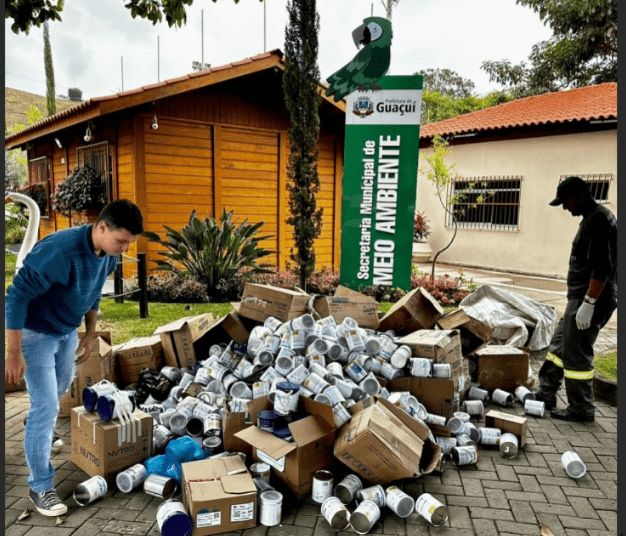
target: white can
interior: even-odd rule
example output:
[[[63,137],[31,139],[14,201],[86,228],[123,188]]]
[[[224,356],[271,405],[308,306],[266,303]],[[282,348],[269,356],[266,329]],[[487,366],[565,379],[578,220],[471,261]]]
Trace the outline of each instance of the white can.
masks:
[[[268,316],[265,320],[263,324],[263,327],[267,328],[273,332],[275,333],[278,328],[282,325],[282,322],[276,318],[272,316]]]
[[[105,495],[108,489],[106,480],[101,476],[94,476],[76,487],[73,493],[74,499],[79,506],[84,506]]]
[[[463,408],[465,412],[471,416],[478,416],[478,417],[482,416],[484,410],[484,406],[481,400],[467,400],[463,402]]]
[[[308,313],[295,318],[291,322],[291,326],[293,330],[309,330],[313,329],[315,325],[315,321],[312,315]]]
[[[524,403],[524,409],[526,414],[541,417],[543,417],[545,410],[545,402],[541,401],[526,399]]]
[[[174,479],[153,473],[148,475],[143,484],[144,493],[162,499],[169,499],[177,492],[177,483]]]
[[[515,458],[518,452],[518,448],[519,444],[518,439],[514,434],[509,433],[505,433],[501,435],[499,446],[500,452],[503,458]]]
[[[489,401],[489,391],[476,387],[471,387],[466,397],[471,400],[481,400],[485,404]]]
[[[375,502],[368,500],[362,501],[351,515],[350,520],[350,524],[357,534],[367,534],[374,526],[380,517],[381,512],[379,507]]]
[[[306,366],[301,364],[297,366],[297,367],[287,374],[286,378],[291,382],[301,385],[303,384],[309,373],[309,372]]]
[[[345,373],[354,381],[358,383],[367,377],[367,373],[359,363],[355,361],[352,362],[347,364],[344,368]]]
[[[334,496],[326,499],[321,506],[321,513],[335,531],[344,531],[350,524],[350,513],[340,499]]]
[[[332,407],[334,423],[337,429],[347,422],[351,419],[351,415],[347,409],[340,403]]]
[[[319,365],[321,367],[326,368],[326,359],[324,355],[322,354],[310,354],[312,355],[308,356],[309,363],[311,366],[315,364]]]
[[[367,395],[372,396],[378,394],[381,388],[381,386],[374,374],[370,372],[359,384],[362,389]]]
[[[561,458],[561,462],[565,469],[568,475],[572,478],[576,479],[580,478],[585,475],[586,471],[586,466],[577,453],[573,451],[566,451]]]
[[[317,374],[313,372],[304,380],[303,385],[305,387],[314,393],[317,394],[321,393],[330,384]]]
[[[290,336],[290,349],[296,352],[304,350],[306,342],[306,332],[303,330],[294,330]]]
[[[263,348],[272,353],[278,352],[280,345],[281,337],[274,335],[268,335],[264,341]]]
[[[255,463],[250,466],[250,473],[253,479],[256,478],[260,478],[269,484],[270,480],[270,466],[265,463]]]
[[[293,370],[294,366],[292,357],[288,356],[281,356],[276,358],[275,368],[277,372],[281,375],[286,377],[289,373]]]
[[[266,381],[258,381],[253,383],[252,388],[252,393],[253,399],[262,398],[260,397],[266,396],[269,392],[270,384]]]
[[[386,489],[386,498],[387,506],[397,515],[402,518],[406,518],[412,513],[415,505],[414,499],[400,489],[396,486],[391,486]]]
[[[344,373],[343,368],[340,363],[334,362],[329,362],[326,367],[329,372],[332,376],[341,379],[345,378],[344,377]]]
[[[392,380],[402,376],[402,371],[394,366],[390,363],[385,362],[381,367],[380,374],[382,377],[388,380]]]
[[[485,427],[479,428],[480,438],[480,443],[483,445],[499,445],[501,434],[502,436],[501,430],[497,428]]]
[[[447,425],[450,429],[451,433],[456,435],[457,434],[461,433],[463,429],[464,423],[460,418],[454,416],[450,418],[449,418],[447,422]]]
[[[496,403],[501,406],[508,407],[512,406],[513,400],[513,396],[512,394],[500,389],[495,389],[492,394],[492,401]]]
[[[448,379],[452,379],[451,364],[447,363],[434,363],[432,366],[432,378]]]
[[[407,362],[412,355],[411,349],[407,346],[399,346],[390,357],[390,364],[396,368],[401,369],[405,367]]]
[[[351,352],[361,352],[365,351],[365,346],[362,338],[359,331],[357,329],[353,329],[348,331],[345,335],[346,340],[348,347]]]
[[[465,446],[459,447],[457,446],[451,450],[451,457],[454,464],[458,466],[478,463],[479,457],[478,448],[475,446]]]
[[[365,350],[367,354],[371,356],[376,355],[380,351],[381,343],[379,339],[374,336],[368,336],[365,341]]]
[[[431,359],[416,357],[418,358],[410,358],[410,372],[411,376],[418,377],[432,377],[432,364],[433,364]]]
[[[337,386],[330,385],[321,393],[324,395],[330,400],[332,406],[347,401]]]
[[[312,500],[320,505],[328,498],[332,496],[333,485],[334,481],[333,475],[330,471],[324,470],[318,470],[313,474],[312,487]]]
[[[357,502],[366,501],[372,501],[377,504],[381,508],[386,506],[386,499],[385,492],[384,488],[380,485],[377,485],[366,488],[357,491],[356,496]]]
[[[448,518],[448,512],[445,506],[431,495],[426,492],[418,497],[415,504],[415,509],[416,513],[422,516],[434,526],[441,526]]]
[[[245,382],[241,381],[237,381],[231,385],[229,393],[231,397],[249,399],[253,399],[253,393],[249,386]]]
[[[436,436],[436,442],[441,448],[444,454],[449,455],[451,451],[451,449],[457,446],[457,442],[456,438],[452,437],[446,437]]]
[[[170,535],[185,536],[190,536],[193,528],[193,523],[182,502],[174,500],[167,500],[159,505],[156,515],[156,518],[160,533],[164,536]]]
[[[396,351],[398,347],[393,341],[393,340],[387,337],[382,337],[381,344],[378,353],[378,355],[386,360],[389,360],[392,354]]]
[[[274,393],[274,402],[273,404],[274,410],[278,415],[285,416],[289,414],[291,410],[292,404],[292,397],[294,396],[291,392],[287,392],[277,389]],[[298,396],[296,393],[296,400]]]
[[[351,503],[354,499],[357,491],[363,488],[362,482],[358,476],[354,474],[349,474],[336,486],[334,493],[344,505]]]
[[[535,398],[535,394],[525,387],[523,386],[518,386],[515,391],[515,394],[519,401],[523,404],[528,400],[534,400]]]
[[[275,526],[280,524],[281,519],[282,501],[283,499],[282,494],[274,490],[262,492],[259,496],[259,522],[265,526]]]
[[[116,484],[119,490],[125,493],[129,493],[143,483],[147,476],[147,470],[143,464],[138,463],[120,473],[116,477]]]
[[[427,416],[426,421],[429,424],[434,424],[442,426],[446,426],[446,417],[444,416],[429,413]]]
[[[460,433],[462,434],[457,435],[456,439],[457,443],[457,446],[477,446],[476,442],[471,439],[470,436],[464,433]]]

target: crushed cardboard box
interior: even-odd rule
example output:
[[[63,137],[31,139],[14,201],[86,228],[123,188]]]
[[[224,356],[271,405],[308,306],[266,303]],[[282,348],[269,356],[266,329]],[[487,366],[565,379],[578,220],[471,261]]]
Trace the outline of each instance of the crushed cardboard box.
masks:
[[[377,330],[380,324],[378,313],[379,303],[372,298],[340,285],[337,288],[333,297],[329,297],[325,296],[316,298],[314,302],[314,310],[323,318],[331,315],[335,320],[338,325],[347,317],[353,318],[361,328],[367,328]]]
[[[489,410],[485,416],[485,427],[492,427],[499,428],[504,433],[511,433],[518,438],[520,447],[524,447],[526,442],[527,418],[522,416],[514,415],[495,410]]]
[[[208,335],[213,343],[228,343],[232,340],[240,344],[247,343],[251,330],[257,323],[241,316],[234,310],[222,318],[218,320],[210,327],[209,331],[210,335]],[[231,304],[234,308],[239,304]]]
[[[122,382],[126,385],[136,382],[139,377],[139,373],[145,368],[159,370],[164,366],[164,359],[162,342],[160,335],[156,334],[151,336],[134,338],[124,343],[114,346],[112,350],[114,357],[119,364],[120,375]]]
[[[454,381],[445,379],[433,378],[403,377],[392,380],[387,384],[387,388],[390,392],[399,391],[408,391],[417,398],[419,402],[425,406],[426,410],[430,413],[444,416],[448,418],[452,417],[454,412]]]
[[[436,301],[432,295],[422,288],[418,287],[407,294],[396,303],[392,307],[381,319],[379,329],[381,331],[394,330],[398,335],[406,334],[423,329],[430,329],[434,327],[437,321],[443,314],[443,310],[440,304]]]
[[[140,463],[152,455],[153,435],[153,420],[151,416],[139,410],[134,411],[135,422],[125,426],[117,418],[107,422],[101,421],[97,413],[87,412],[83,407],[71,409],[71,461],[90,476],[102,475],[109,484],[113,484],[118,473],[137,463]]]
[[[236,436],[237,433],[250,427],[252,423],[248,412],[230,412],[227,406],[225,405],[221,420],[222,428],[222,445],[224,451],[233,452],[241,452],[247,455],[252,455],[253,448],[250,444]]]
[[[430,432],[428,427],[414,419],[401,409],[382,398],[375,397],[375,404],[363,403],[364,409],[356,413],[340,430],[335,443],[334,453],[335,457],[365,479],[374,484],[385,484],[399,479],[414,477],[431,472],[440,460],[440,447],[429,438]]]
[[[502,345],[490,345],[476,352],[477,362],[477,380],[484,389],[491,391],[499,388],[506,391],[514,391],[518,386],[527,384],[529,376],[529,369],[530,351],[524,348]]]
[[[177,368],[186,367],[193,368],[198,358],[207,355],[210,341],[203,337],[214,323],[213,317],[209,312],[201,315],[185,317],[159,327],[155,330],[154,335],[160,335],[166,364]]]
[[[285,322],[308,312],[308,305],[310,298],[308,294],[299,289],[247,283],[244,288],[241,301],[237,311],[239,315],[261,322],[271,316],[276,318],[282,322]]]
[[[192,536],[205,536],[227,532],[233,532],[255,527],[257,523],[257,489],[248,470],[239,456],[230,456],[219,459],[207,459],[182,464],[182,499],[193,524]]]
[[[472,317],[462,309],[457,309],[441,316],[436,324],[442,329],[446,330],[459,329],[461,337],[461,347],[463,356],[468,356],[488,345],[492,340],[493,329],[485,323]]]

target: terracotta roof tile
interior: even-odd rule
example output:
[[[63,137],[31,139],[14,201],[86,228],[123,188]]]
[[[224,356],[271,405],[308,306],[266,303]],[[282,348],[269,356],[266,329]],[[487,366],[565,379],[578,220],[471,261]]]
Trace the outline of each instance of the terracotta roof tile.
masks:
[[[168,84],[170,82],[168,81],[162,81],[164,82],[160,82],[144,86],[142,86],[142,88],[144,91],[160,87],[162,87]]]
[[[529,126],[536,126],[571,122],[617,118],[617,83],[607,83],[565,91],[551,93],[519,99],[495,106],[423,126],[420,133],[420,138],[429,138],[438,133],[442,135],[457,134]]]

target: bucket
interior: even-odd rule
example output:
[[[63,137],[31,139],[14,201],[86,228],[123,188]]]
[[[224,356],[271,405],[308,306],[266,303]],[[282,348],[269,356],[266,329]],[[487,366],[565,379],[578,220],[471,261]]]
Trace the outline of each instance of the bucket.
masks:
[[[345,505],[351,503],[354,499],[357,491],[363,488],[363,484],[359,477],[353,474],[349,474],[337,485],[334,491],[335,496]]]
[[[260,411],[257,415],[257,426],[261,429],[267,432],[272,433],[274,429],[274,424],[278,417],[276,413],[272,410],[266,410]]]
[[[157,522],[161,536],[187,536],[191,535],[193,528],[193,524],[189,515],[188,515],[182,502],[174,500],[167,500],[159,505],[156,515]]]
[[[73,493],[74,499],[79,506],[84,506],[105,495],[108,488],[106,480],[101,476],[94,476],[76,487]]]
[[[412,513],[415,505],[415,500],[396,486],[391,486],[386,489],[386,498],[387,506],[397,515],[402,518],[406,518]]]
[[[519,443],[517,437],[513,434],[509,433],[505,433],[501,435],[499,446],[501,455],[505,458],[513,458],[517,456]]]
[[[333,485],[334,481],[333,475],[330,471],[324,470],[318,470],[313,474],[312,489],[312,500],[320,505],[328,498],[332,496]]]
[[[148,475],[143,484],[144,492],[149,495],[161,499],[169,499],[177,492],[177,484],[174,479],[152,473],[153,474]]]
[[[585,475],[586,471],[586,465],[582,461],[578,454],[573,451],[566,451],[561,458],[561,462],[565,469],[568,475],[572,478],[576,479],[580,478]]]
[[[116,477],[116,484],[119,490],[125,493],[129,493],[143,483],[147,476],[147,470],[143,464],[138,463],[120,473]]]
[[[340,499],[337,497],[332,496],[324,501],[321,506],[321,513],[335,531],[344,531],[350,524],[350,513]]]
[[[441,526],[448,518],[448,511],[445,505],[444,505],[428,493],[424,493],[417,498],[415,505],[415,509],[416,513],[423,517],[434,526]]]
[[[379,507],[375,502],[368,500],[364,500],[357,507],[350,517],[350,524],[357,534],[367,534],[374,526],[380,517],[381,512]]]
[[[103,380],[89,387],[85,387],[83,390],[83,403],[85,410],[90,412],[95,411],[98,397],[104,395],[111,394],[118,390],[115,384],[110,382],[107,380]]]
[[[465,412],[471,416],[477,417],[481,417],[484,410],[484,406],[482,401],[478,400],[467,400],[463,402],[463,408]]]
[[[358,490],[356,494],[356,498],[357,502],[367,501],[371,501],[377,504],[381,508],[386,506],[386,497],[384,488],[380,485],[376,485],[371,487],[365,488]]]
[[[492,401],[497,404],[506,407],[512,406],[514,398],[512,394],[500,389],[495,389],[492,394]]]
[[[459,418],[454,416],[454,417],[449,418],[447,422],[447,425],[450,429],[451,433],[455,435],[460,433],[463,429],[464,425],[464,421]]]
[[[253,479],[256,478],[260,478],[269,484],[270,480],[270,466],[265,463],[255,463],[250,466],[250,473]]]

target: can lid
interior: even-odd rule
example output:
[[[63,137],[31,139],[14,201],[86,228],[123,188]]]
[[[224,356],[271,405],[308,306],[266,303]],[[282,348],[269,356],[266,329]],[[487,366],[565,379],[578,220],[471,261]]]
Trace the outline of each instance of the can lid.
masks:
[[[115,406],[115,400],[111,398],[106,395],[103,396],[99,397],[98,396],[96,405],[98,415],[102,421],[109,422],[113,417]]]
[[[173,514],[164,521],[161,530],[162,536],[190,536],[193,529],[193,524],[191,519],[186,513],[178,512]]]
[[[83,404],[86,411],[92,412],[96,408],[96,404],[98,399],[98,395],[94,390],[89,387],[85,387],[82,394],[83,398]]]
[[[273,505],[277,505],[281,503],[283,498],[282,494],[274,490],[269,490],[260,494],[260,498],[264,503]]]

